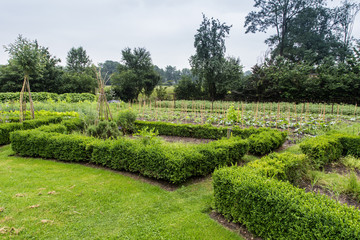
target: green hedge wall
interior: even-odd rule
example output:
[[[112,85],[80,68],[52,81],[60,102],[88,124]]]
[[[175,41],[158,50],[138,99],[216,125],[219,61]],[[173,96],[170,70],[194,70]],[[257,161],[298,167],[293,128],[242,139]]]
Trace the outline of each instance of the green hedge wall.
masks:
[[[307,140],[301,143],[300,146],[302,152],[306,154],[311,160],[314,167],[317,168],[322,167],[326,164],[338,160],[342,156],[349,155],[353,155],[356,157],[360,157],[360,136],[347,134],[338,133],[334,132],[336,133],[332,133],[315,137]]]
[[[281,132],[277,130],[269,129],[270,130],[259,132],[261,133],[251,135],[248,140],[249,140],[249,145],[250,147],[249,152],[256,155],[264,155],[280,147],[285,141],[287,136],[287,132]]]
[[[324,135],[320,136],[314,137],[305,141],[300,144],[300,148],[303,153],[307,155],[311,159],[312,165],[316,168],[321,168],[326,164],[335,161],[341,157],[343,151],[343,147],[338,138],[328,135]]]
[[[137,130],[147,127],[150,129],[154,129],[158,131],[160,135],[174,136],[198,138],[209,139],[220,139],[227,136],[228,127],[217,127],[204,125],[182,124],[178,124],[162,122],[156,122],[136,121],[135,123]],[[278,148],[285,142],[288,133],[268,128],[241,128],[236,126],[232,128],[231,135],[234,136],[240,137],[244,139],[249,138],[249,142],[250,152],[257,155],[265,155]]]
[[[344,134],[336,133],[331,135],[339,140],[343,147],[343,150],[342,155],[346,156],[347,155],[352,155],[356,157],[360,157],[360,136],[356,135]]]
[[[143,128],[147,127],[150,129],[154,128],[158,131],[160,135],[187,137],[206,139],[220,139],[227,136],[228,127],[217,127],[206,125],[183,124],[179,124],[163,122],[136,121],[135,124],[137,130],[143,129]],[[231,132],[232,136],[239,136],[243,138],[247,138],[254,134],[258,134],[264,131],[268,131],[270,128],[256,128],[252,127],[248,128],[241,128],[236,126],[233,127]]]
[[[103,141],[95,138],[78,135],[68,135],[55,132],[62,132],[64,128],[54,125],[41,128],[46,131],[35,130],[17,131],[11,133],[12,149],[16,152],[24,156],[51,158],[67,161],[76,161],[91,162],[109,167],[113,169],[138,172],[145,176],[166,180],[172,183],[180,183],[193,176],[203,176],[211,173],[215,168],[239,161],[245,154],[248,150],[248,142],[240,138],[233,138],[216,141],[206,144],[192,145],[162,143],[161,141],[154,141],[146,144],[140,140],[124,138]]]
[[[300,180],[303,175],[306,171],[307,167],[307,159],[305,155],[296,155],[289,153],[283,153],[281,154],[277,153],[273,153],[249,163],[246,166],[254,169],[260,174],[266,177],[271,178],[275,178],[279,180],[288,181],[294,184],[299,180]]]
[[[52,123],[58,123],[62,121],[62,117],[50,117],[48,118],[37,119],[31,120],[27,120],[21,123],[8,123],[0,124],[0,145],[9,144],[10,142],[10,133],[17,130],[33,129],[43,125],[46,125]]]
[[[360,212],[356,209],[341,204],[321,194],[307,193],[302,189],[296,188],[289,183],[268,178],[259,174],[250,168],[244,167],[240,168],[236,167],[224,168],[215,171],[213,175],[213,180],[216,209],[229,220],[242,223],[253,233],[265,239],[360,239]]]
[[[46,101],[51,99],[54,101],[79,102],[82,101],[90,101],[92,102],[96,100],[96,96],[94,94],[88,93],[68,93],[60,94],[45,92],[32,92],[31,94],[33,102],[34,101],[40,101],[38,102]],[[1,93],[0,94],[0,102],[13,101],[19,101],[20,97],[20,92],[3,92]],[[28,101],[28,94],[25,94],[25,97]]]

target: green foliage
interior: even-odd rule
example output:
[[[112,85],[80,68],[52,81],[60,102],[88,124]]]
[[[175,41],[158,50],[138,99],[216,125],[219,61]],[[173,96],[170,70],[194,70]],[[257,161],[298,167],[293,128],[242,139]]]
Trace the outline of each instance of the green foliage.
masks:
[[[343,156],[350,155],[357,157],[360,157],[360,137],[359,135],[343,134],[335,134],[337,133],[329,135],[338,139],[340,139],[339,140],[343,147],[343,151],[342,154]]]
[[[160,135],[188,137],[206,139],[220,139],[227,136],[228,128],[226,127],[216,127],[209,125],[180,124],[171,123],[165,122],[156,122],[136,121],[135,124],[137,129],[141,129],[145,127],[149,127],[150,129],[154,128],[158,131]],[[256,128],[252,127],[244,129],[236,126],[231,129],[232,136],[238,136],[242,138],[247,138],[251,135],[260,133],[264,131],[268,131],[268,128]]]
[[[91,68],[87,68],[82,72],[73,71],[65,72],[63,75],[61,81],[61,85],[59,88],[59,92],[64,93],[95,93],[95,89],[97,86],[96,78],[94,73],[92,69]]]
[[[289,153],[284,153],[280,154],[276,153],[273,153],[258,160],[256,160],[247,164],[247,167],[253,168],[260,174],[266,177],[271,178],[275,178],[279,180],[288,181],[292,183],[292,184],[296,184],[301,178],[305,173],[307,169],[307,160],[305,155],[297,155]]]
[[[231,105],[227,111],[226,114],[226,119],[228,122],[237,123],[235,122],[240,122],[241,120],[239,114],[241,113],[239,113],[234,109],[234,105]]]
[[[19,154],[26,156],[49,158],[57,159],[67,161],[81,161],[97,163],[114,169],[134,172],[138,172],[145,176],[166,180],[172,183],[180,183],[193,176],[204,176],[211,173],[215,168],[237,162],[243,157],[248,150],[248,142],[240,138],[235,138],[225,139],[205,144],[194,145],[176,144],[169,144],[154,140],[148,141],[124,138],[119,138],[115,140],[102,140],[73,134],[69,135],[56,133],[64,129],[57,126],[51,126],[53,132],[46,132],[37,130],[17,131],[11,133],[12,149]],[[149,135],[153,139],[154,133],[143,133],[143,135]]]
[[[326,164],[338,160],[341,156],[352,155],[358,157],[360,156],[360,136],[331,132],[331,133],[306,140],[300,144],[301,151],[309,156],[315,168],[323,167]]]
[[[53,132],[48,132],[40,131],[35,129],[31,130],[16,131],[11,133],[12,149],[16,152],[24,156],[39,157],[62,160],[65,161],[88,161],[91,153],[86,150],[86,145],[95,139],[94,138],[78,135],[73,134],[69,135]]]
[[[263,155],[269,153],[274,150],[280,147],[285,141],[287,136],[287,132],[281,132],[277,130],[269,129],[268,131],[264,131],[259,133],[260,134],[254,134],[249,137],[249,143],[250,147],[249,152],[256,155]]]
[[[10,142],[10,136],[11,132],[18,130],[33,129],[43,125],[46,125],[52,123],[57,123],[61,122],[62,118],[60,117],[50,117],[48,118],[39,119],[31,120],[27,120],[21,123],[8,123],[0,124],[0,145],[7,144],[11,143]]]
[[[119,136],[121,136],[121,132],[120,132],[116,123],[112,121],[100,121],[100,122],[94,125],[91,125],[87,127],[86,132],[88,136],[90,136],[102,139],[116,138]]]
[[[134,48],[133,52],[130,48],[125,48],[122,52],[122,58],[123,64],[118,67],[118,73],[111,76],[111,83],[116,95],[126,102],[130,100],[137,100],[139,94],[143,92],[149,97],[157,84],[158,84],[160,80],[160,76],[155,72],[152,62],[150,53],[144,48]]]
[[[229,220],[244,224],[250,232],[260,236],[264,239],[359,239],[360,233],[360,212],[353,207],[349,207],[338,202],[323,195],[310,192],[306,194],[305,190],[292,186],[290,183],[267,178],[267,177],[257,174],[255,170],[244,167],[233,167],[231,168],[223,168],[215,171],[213,175],[213,181],[215,200],[215,208]]]
[[[351,155],[347,155],[347,156],[340,158],[340,163],[341,163],[346,166],[346,167],[354,170],[359,170],[360,172],[360,159],[355,157]]]
[[[167,87],[159,86],[156,88],[155,89],[156,95],[158,100],[164,100],[166,99],[166,95],[167,91],[166,92]]]
[[[72,103],[79,102],[89,101],[91,102],[95,101],[95,95],[90,93],[69,93],[59,94],[47,92],[32,92],[31,94],[33,101],[43,102],[44,101],[53,101],[57,102],[59,101],[74,102]],[[19,101],[20,97],[20,93],[18,92],[0,92],[0,102],[15,101]],[[24,93],[24,98],[28,100],[28,94]]]
[[[313,167],[318,168],[322,168],[326,164],[338,160],[342,154],[343,150],[343,147],[338,138],[328,135],[323,135],[308,139],[304,141],[300,144],[301,151],[309,157],[311,161]]]
[[[202,95],[200,87],[201,89],[201,87],[188,76],[183,76],[180,80],[178,84],[176,85],[174,91],[176,100],[177,99],[184,99],[188,100],[197,99],[201,98]]]
[[[35,41],[31,41],[27,39],[22,37],[22,35],[19,35],[14,44],[9,44],[9,46],[5,47],[5,51],[9,53],[10,59],[15,64],[22,70],[23,76],[27,76],[27,77],[31,74],[39,72],[43,67],[43,56],[36,40]]]
[[[358,180],[357,175],[353,170],[350,174],[348,183],[347,187],[346,192],[349,193],[355,198],[359,200],[360,198],[360,182]]]
[[[157,137],[159,133],[157,132],[159,131],[155,131],[155,128],[148,130],[148,127],[146,127],[138,131],[138,133],[135,133],[134,136],[138,136],[139,137],[142,144],[147,145],[152,144],[156,144],[161,142],[160,138]]]
[[[118,114],[116,118],[116,122],[120,127],[123,134],[129,134],[134,132],[135,130],[135,123],[137,115],[136,114],[132,109],[126,109],[128,110],[123,110],[118,112]]]
[[[225,39],[229,32],[231,27],[212,18],[208,19],[203,13],[203,20],[195,36],[194,46],[196,49],[196,54],[190,57],[190,63],[193,73],[198,76],[201,84],[204,88],[210,99],[213,101],[217,98],[218,91],[217,87],[217,83],[223,80],[222,72],[225,59],[224,57],[226,48],[225,47]]]
[[[76,48],[72,47],[68,53],[67,55],[66,62],[67,60],[67,65],[66,67],[68,71],[73,72],[81,73],[85,71],[87,69],[86,68],[90,67],[91,61],[85,50],[81,47]]]

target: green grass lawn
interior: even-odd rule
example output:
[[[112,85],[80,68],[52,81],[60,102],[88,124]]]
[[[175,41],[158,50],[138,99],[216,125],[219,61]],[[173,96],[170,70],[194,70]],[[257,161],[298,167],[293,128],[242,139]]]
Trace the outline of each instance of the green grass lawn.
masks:
[[[242,239],[238,234],[228,230],[210,218],[208,214],[213,200],[213,191],[210,179],[170,192],[144,182],[110,171],[88,167],[77,164],[63,163],[40,159],[34,159],[9,156],[13,153],[9,145],[0,148],[0,239],[144,239]]]

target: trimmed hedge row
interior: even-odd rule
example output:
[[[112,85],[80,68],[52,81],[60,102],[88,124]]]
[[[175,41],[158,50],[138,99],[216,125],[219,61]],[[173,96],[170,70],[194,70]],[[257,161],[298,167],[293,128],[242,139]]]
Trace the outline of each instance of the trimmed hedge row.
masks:
[[[268,131],[263,131],[258,134],[254,134],[249,137],[249,145],[250,147],[249,152],[256,155],[264,155],[280,147],[285,141],[287,136],[287,132],[281,132],[277,130],[271,129],[266,130]]]
[[[82,101],[89,101],[93,102],[96,98],[94,94],[88,93],[68,93],[60,94],[45,92],[32,92],[31,94],[33,102],[34,101],[40,101],[38,102],[46,101],[51,99],[54,101],[79,102]],[[0,102],[13,101],[19,101],[20,97],[20,92],[2,92],[4,93],[0,93]],[[24,95],[28,102],[28,94],[24,94]]]
[[[227,165],[235,162],[242,158],[248,150],[248,142],[240,138],[233,138],[216,141],[206,144],[192,145],[159,143],[155,141],[150,144],[146,144],[140,140],[124,138],[120,138],[116,140],[108,140],[104,141],[90,137],[75,135],[69,135],[53,132],[54,131],[64,131],[64,128],[54,125],[47,128],[43,127],[47,131],[52,128],[52,132],[45,132],[37,129],[33,130],[17,131],[11,133],[12,149],[16,152],[24,156],[51,158],[67,161],[76,161],[91,162],[109,167],[113,169],[137,172],[154,178],[166,180],[172,183],[180,183],[193,176],[203,176],[209,174],[217,167]]]
[[[142,142],[126,138],[121,138],[117,140],[95,141],[89,144],[89,148],[92,152],[91,162],[105,166],[113,169],[134,172],[139,172],[145,176],[166,180],[172,183],[180,183],[193,176],[204,176],[211,173],[217,167],[227,165],[234,163],[243,157],[248,149],[247,141],[237,138],[233,138],[216,141],[206,144],[193,145],[154,143],[148,144],[143,144]]]
[[[227,136],[228,127],[216,127],[209,125],[180,124],[171,123],[165,122],[157,122],[139,121],[135,121],[136,130],[140,130],[146,127],[150,129],[154,128],[158,131],[160,135],[187,137],[206,139],[220,139]],[[243,138],[247,138],[254,134],[258,134],[264,131],[268,131],[270,128],[256,128],[252,127],[248,128],[241,128],[236,126],[233,127],[231,132],[232,136],[239,136]]]
[[[280,181],[263,176],[253,169],[246,167],[233,167],[229,168],[223,168],[215,171],[213,175],[213,180],[215,199],[215,208],[229,220],[242,223],[253,233],[260,236],[265,239],[360,239],[360,212],[353,207],[349,207],[341,204],[321,194],[307,193],[302,189],[295,187],[288,182]]]
[[[21,123],[10,123],[0,124],[0,145],[9,144],[10,142],[10,133],[14,131],[19,130],[33,129],[43,125],[46,125],[52,123],[58,123],[62,121],[62,117],[51,117],[47,118],[30,120],[27,120]]]
[[[154,122],[136,121],[135,123],[137,130],[147,127],[151,129],[153,128],[158,131],[160,135],[174,136],[187,137],[197,138],[214,139],[220,139],[227,136],[228,127],[219,127],[199,125],[187,124],[178,124],[162,122]],[[232,128],[231,134],[234,136],[240,137],[244,139],[249,138],[250,153],[258,155],[264,155],[278,148],[285,142],[288,133],[268,128],[241,128],[236,126]]]
[[[69,112],[58,112],[41,110],[39,111],[35,111],[34,113],[36,120],[37,118],[54,117],[78,117],[79,115],[78,113],[73,111]],[[20,121],[19,117],[21,112],[17,111],[9,111],[11,112],[0,111],[0,124],[7,123],[15,122],[19,122]],[[26,113],[25,120],[32,120],[31,114],[29,110]]]
[[[323,135],[312,138],[305,141],[300,144],[300,147],[303,153],[305,153],[311,160],[313,165],[317,168],[323,167],[326,164],[338,160],[342,156],[348,155],[350,154],[356,157],[360,157],[360,136],[352,135],[348,134],[334,133],[330,133],[332,134]]]
[[[277,153],[273,153],[262,158],[249,163],[246,166],[255,170],[260,174],[266,177],[271,178],[275,178],[279,180],[288,181],[294,184],[300,179],[306,171],[307,163],[307,159],[305,155],[296,155],[289,153],[283,153],[281,154]]]
[[[67,135],[55,132],[47,132],[41,131],[37,129],[31,130],[16,131],[11,133],[11,146],[14,151],[24,156],[49,158],[61,160],[66,161],[76,161],[74,162],[87,161],[90,157],[92,152],[88,152],[86,149],[87,144],[94,140],[93,138],[75,134]],[[54,125],[52,129],[57,129]]]

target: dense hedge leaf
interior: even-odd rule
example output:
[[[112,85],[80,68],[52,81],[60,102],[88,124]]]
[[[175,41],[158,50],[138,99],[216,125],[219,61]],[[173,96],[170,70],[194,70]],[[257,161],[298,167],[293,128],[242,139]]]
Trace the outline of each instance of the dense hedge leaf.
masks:
[[[229,220],[242,223],[253,233],[260,236],[265,239],[360,239],[360,212],[352,207],[341,204],[331,199],[326,196],[314,193],[307,193],[302,189],[296,188],[289,183],[268,178],[257,173],[255,169],[246,167],[233,167],[216,170],[213,175],[213,180],[215,199],[215,208]]]

